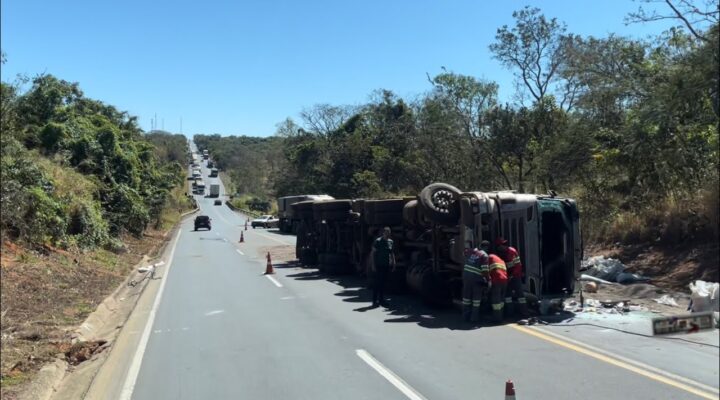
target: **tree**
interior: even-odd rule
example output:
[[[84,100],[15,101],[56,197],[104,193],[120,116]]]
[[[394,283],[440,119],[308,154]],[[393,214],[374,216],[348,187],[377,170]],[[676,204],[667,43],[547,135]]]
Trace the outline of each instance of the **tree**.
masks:
[[[670,10],[665,13],[659,13],[654,9],[649,11],[640,6],[637,11],[630,13],[625,20],[627,24],[634,23],[642,23],[670,19],[679,20],[690,32],[695,38],[707,42],[711,40],[703,30],[708,26],[712,26],[717,25],[719,21],[720,10],[716,0],[648,0],[642,0],[642,2],[654,4],[665,4]]]
[[[300,114],[305,126],[308,130],[325,136],[338,129],[353,113],[352,107],[346,106],[334,106],[327,104],[318,104],[310,108],[303,109]]]
[[[457,119],[458,125],[467,139],[470,146],[474,149],[478,162],[483,163],[496,171],[497,175],[490,179],[495,179],[499,177],[500,181],[494,183],[500,186],[504,186],[508,189],[512,188],[511,180],[506,171],[502,160],[487,147],[484,142],[488,136],[487,124],[484,118],[488,110],[493,109],[497,103],[497,84],[493,82],[480,81],[470,76],[444,72],[429,80],[434,86],[434,91],[431,95],[438,101],[443,103],[453,112],[453,117]]]
[[[539,9],[527,6],[523,9],[512,13],[516,21],[515,27],[509,28],[506,24],[497,30],[496,42],[489,46],[494,57],[507,67],[515,70],[515,76],[530,94],[534,101],[539,101],[554,89],[553,85],[558,79],[558,73],[564,57],[565,43],[568,39],[565,24],[559,23],[556,18],[546,19]],[[572,87],[567,87],[563,99],[568,98],[572,92]],[[567,103],[568,109],[572,107],[571,101]]]

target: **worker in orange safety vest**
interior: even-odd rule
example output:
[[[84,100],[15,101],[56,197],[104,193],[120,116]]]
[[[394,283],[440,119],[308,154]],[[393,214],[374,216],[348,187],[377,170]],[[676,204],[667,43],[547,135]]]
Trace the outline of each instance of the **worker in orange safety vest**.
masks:
[[[492,314],[495,322],[501,322],[503,318],[503,312],[506,287],[508,280],[506,264],[502,258],[495,254],[488,254],[488,265],[490,281],[490,300],[493,312]]]
[[[508,241],[502,237],[498,237],[495,241],[495,247],[498,253],[506,263],[507,270],[509,277],[506,290],[504,309],[506,316],[513,316],[515,309],[524,317],[527,316],[527,307],[526,300],[522,285],[523,271],[523,266],[518,252],[515,248],[508,245]]]

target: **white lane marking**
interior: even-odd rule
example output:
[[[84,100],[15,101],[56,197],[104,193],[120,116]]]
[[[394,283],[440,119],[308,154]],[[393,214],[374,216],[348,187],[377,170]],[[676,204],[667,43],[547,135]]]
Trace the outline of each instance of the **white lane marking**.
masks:
[[[407,397],[413,400],[428,400],[415,390],[408,384],[376,359],[365,350],[361,349],[357,349],[356,354],[364,361],[398,389]]]
[[[176,237],[172,248],[169,257],[165,273],[151,310],[139,343],[130,365],[126,379],[124,383],[122,391],[119,398],[121,400],[131,400],[132,395],[139,373],[143,358],[148,342],[158,307],[166,284],[168,280],[171,265],[173,261],[174,255],[182,230],[180,229]]]
[[[237,249],[236,250],[239,254],[244,256],[245,255],[241,250]]]
[[[190,329],[188,327],[184,327],[180,329],[183,331],[186,331]]]
[[[153,333],[162,333],[162,329],[157,329],[159,330],[154,330]]]
[[[282,297],[281,300],[288,300],[296,298],[293,296],[285,296],[287,297]]]
[[[624,357],[609,351],[598,348],[589,344],[572,339],[563,335],[552,332],[547,329],[539,327],[534,328],[543,332],[542,333],[573,344],[582,347],[587,348],[593,351],[619,360],[623,362],[637,367],[642,369],[647,370],[674,380],[682,382],[715,393],[720,393],[720,388],[716,388],[693,380],[649,365],[641,362]]]
[[[268,279],[274,283],[277,287],[283,287],[283,285],[273,277],[270,275],[265,275]]]
[[[262,236],[269,239],[273,240],[282,244],[288,245],[292,245],[292,243],[289,243],[273,237],[262,233],[256,232],[257,235]]]
[[[219,216],[222,220],[226,222],[227,224],[232,226],[233,224],[227,220],[227,219],[222,216],[222,213],[216,211],[215,214],[215,215]]]
[[[224,310],[215,310],[208,312],[204,315],[206,316],[210,316],[222,313],[224,313]]]

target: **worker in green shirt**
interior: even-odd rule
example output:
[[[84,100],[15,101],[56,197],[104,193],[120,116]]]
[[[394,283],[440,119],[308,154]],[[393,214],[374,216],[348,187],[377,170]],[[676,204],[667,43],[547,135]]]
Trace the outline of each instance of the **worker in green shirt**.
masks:
[[[396,263],[394,253],[394,245],[393,241],[390,237],[391,231],[390,227],[383,227],[382,236],[378,237],[373,243],[373,277],[372,281],[373,299],[373,306],[379,306],[388,307],[384,297],[384,289],[391,269],[394,271]]]

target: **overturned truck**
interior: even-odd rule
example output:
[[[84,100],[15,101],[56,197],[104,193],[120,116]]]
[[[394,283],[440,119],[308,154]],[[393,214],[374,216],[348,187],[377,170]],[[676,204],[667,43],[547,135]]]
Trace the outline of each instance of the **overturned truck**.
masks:
[[[504,237],[519,251],[525,271],[523,282],[525,293],[533,300],[544,300],[564,297],[573,293],[574,285],[582,257],[582,247],[578,209],[574,200],[550,195],[521,194],[512,192],[463,192],[449,184],[435,183],[423,189],[417,197],[376,200],[368,199],[331,199],[301,201],[290,206],[298,220],[296,254],[301,263],[308,266],[317,266],[321,271],[331,274],[356,273],[367,276],[371,267],[372,242],[386,225],[390,227],[395,245],[397,266],[390,279],[390,290],[401,291],[407,288],[420,294],[426,301],[436,304],[448,304],[461,295],[464,248],[479,247],[480,241]]]

